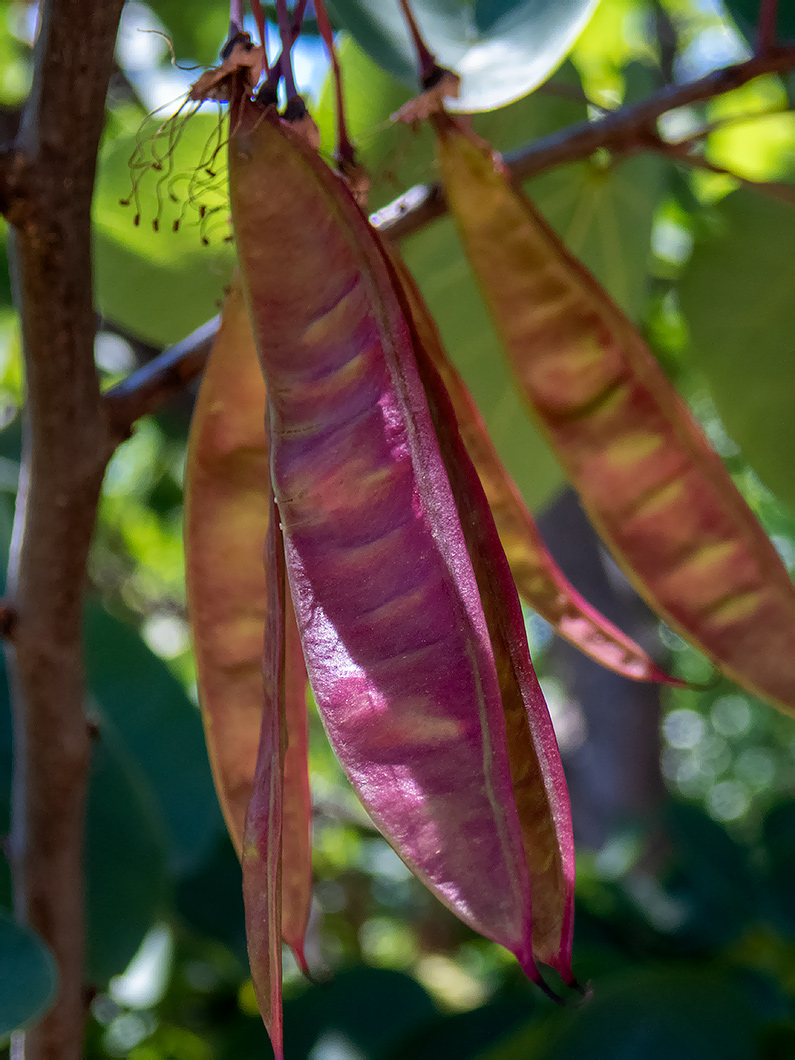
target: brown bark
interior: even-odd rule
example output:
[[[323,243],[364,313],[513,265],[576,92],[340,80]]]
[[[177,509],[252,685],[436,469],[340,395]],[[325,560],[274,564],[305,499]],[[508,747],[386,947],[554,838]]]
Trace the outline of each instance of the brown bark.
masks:
[[[99,140],[122,0],[51,0],[43,5],[32,88],[3,185],[12,233],[13,284],[21,318],[27,381],[27,400],[23,462],[8,581],[8,600],[17,615],[10,655],[15,738],[11,854],[17,917],[34,927],[56,956],[60,979],[58,1001],[38,1025],[14,1043],[14,1053],[30,1060],[75,1060],[82,1055],[84,938],[82,856],[84,811],[89,759],[81,642],[82,597],[87,556],[101,482],[112,447],[94,365],[95,317],[92,300],[90,209]]]

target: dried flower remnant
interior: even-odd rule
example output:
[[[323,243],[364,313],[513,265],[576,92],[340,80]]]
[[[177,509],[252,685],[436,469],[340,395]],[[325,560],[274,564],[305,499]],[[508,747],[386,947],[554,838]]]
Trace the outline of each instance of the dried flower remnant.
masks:
[[[265,66],[264,48],[260,45],[254,45],[249,33],[235,29],[221,53],[222,61],[220,65],[205,72],[192,86],[189,93],[189,99],[195,101],[214,100],[220,102],[229,102],[242,78],[244,92],[251,93],[259,82]]]

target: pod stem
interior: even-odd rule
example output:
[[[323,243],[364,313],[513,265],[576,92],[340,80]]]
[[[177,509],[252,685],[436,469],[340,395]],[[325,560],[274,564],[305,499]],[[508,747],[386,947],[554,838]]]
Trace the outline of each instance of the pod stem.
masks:
[[[284,54],[284,39],[282,35],[280,26],[280,36],[282,40],[283,49],[276,58],[269,71],[266,83],[260,91],[259,96],[266,98],[270,101],[275,102],[277,98],[278,83],[282,76],[282,58]],[[294,9],[292,23],[289,33],[290,49],[300,33],[303,24],[304,16],[307,5],[307,0],[299,0]]]
[[[230,14],[229,18],[230,22],[229,37],[230,39],[243,30],[244,23],[243,0],[230,0]]]
[[[251,7],[259,38],[263,53],[263,72],[267,77],[270,72],[268,64],[267,49],[266,21],[260,0],[251,0]]]
[[[289,17],[286,0],[276,0],[276,13],[282,49],[278,64],[280,75],[284,79],[286,95],[288,102],[297,95],[291,59],[291,49],[295,38]]]
[[[757,24],[757,32],[756,55],[763,55],[771,51],[775,44],[778,12],[778,0],[761,0]]]
[[[335,105],[337,125],[337,144],[336,157],[342,168],[350,167],[355,164],[355,149],[348,135],[342,83],[342,75],[332,30],[325,6],[324,0],[315,0],[315,7],[318,29],[327,49],[332,66],[335,94]]]
[[[408,0],[399,0],[400,6],[404,16],[417,54],[420,84],[424,90],[433,87],[444,73],[435,56],[428,47],[423,37]]]

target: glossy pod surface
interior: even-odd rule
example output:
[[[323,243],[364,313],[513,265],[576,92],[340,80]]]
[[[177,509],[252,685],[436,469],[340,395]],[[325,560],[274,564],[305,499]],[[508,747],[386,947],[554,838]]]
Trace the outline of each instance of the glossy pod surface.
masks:
[[[597,528],[641,593],[664,618],[741,685],[787,711],[795,710],[795,590],[775,549],[738,492],[722,464],[636,330],[582,265],[573,257],[524,195],[512,186],[488,149],[464,136],[446,116],[435,117],[441,166],[447,197],[468,256],[523,391]]]
[[[529,877],[513,792],[496,666],[477,585],[414,360],[411,337],[379,241],[344,186],[305,143],[280,124],[274,113],[246,110],[230,139],[230,181],[233,221],[255,335],[269,390],[272,476],[284,534],[287,571],[310,679],[332,745],[374,821],[417,875],[468,924],[512,950],[533,976]]]
[[[418,366],[480,592],[496,661],[506,726],[513,790],[522,831],[532,894],[534,957],[555,968],[567,982],[572,979],[571,962],[575,870],[572,826],[567,789],[551,719],[531,663],[520,602],[489,503],[457,422],[454,398],[446,388],[440,366],[449,364],[432,316],[405,265],[393,255],[393,263],[406,298],[408,314],[417,334]]]

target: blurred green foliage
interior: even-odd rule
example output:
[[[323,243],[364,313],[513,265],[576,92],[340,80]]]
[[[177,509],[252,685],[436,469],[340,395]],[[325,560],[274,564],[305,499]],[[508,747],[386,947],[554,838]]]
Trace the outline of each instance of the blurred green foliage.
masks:
[[[671,796],[659,819],[625,821],[602,850],[580,852],[574,966],[594,995],[588,1003],[559,1010],[524,980],[507,954],[473,935],[424,891],[373,829],[343,777],[313,713],[311,767],[315,801],[315,904],[307,952],[320,981],[311,985],[287,965],[285,1019],[289,1059],[334,1060],[589,1058],[783,1058],[795,1055],[795,733],[792,723],[712,674],[704,659],[667,630],[662,631],[676,673],[708,688],[665,693],[662,768]],[[87,824],[88,973],[94,991],[85,1056],[155,1060],[218,1060],[271,1055],[247,974],[239,865],[223,829],[204,751],[184,609],[180,506],[189,399],[140,422],[113,459],[107,476],[91,565],[92,592],[86,614],[89,711],[98,725]],[[545,215],[646,332],[790,567],[795,570],[795,518],[792,514],[792,239],[793,211],[719,175],[682,170],[665,158],[641,155],[615,166],[608,157],[558,169],[528,184]],[[141,76],[158,102],[177,94],[167,58],[155,53],[144,73],[119,49],[121,89],[112,97],[95,202],[98,297],[103,322],[96,353],[106,385],[150,353],[213,315],[231,266],[223,198],[223,164],[213,116],[191,118],[172,164],[152,135],[168,112],[146,121]],[[461,369],[478,399],[504,457],[532,506],[540,511],[563,482],[554,460],[521,409],[449,221],[441,221],[412,237],[403,247]],[[608,107],[651,91],[662,79],[653,3],[643,0],[605,0],[569,58],[543,90],[475,120],[477,130],[507,152],[587,117],[587,100]],[[687,136],[701,129],[709,159],[749,179],[793,180],[795,125],[780,79],[768,78],[670,118],[669,135]],[[387,121],[411,92],[348,38],[342,44],[351,129],[373,178],[374,208],[434,175],[430,136]],[[7,279],[0,279],[0,540],[7,551],[19,457],[21,378],[18,335]],[[37,940],[13,927],[5,912],[0,918],[0,1033],[39,1012],[53,989],[52,966]],[[665,1],[686,75],[709,64],[717,40],[730,56],[759,3],[728,0],[725,13],[689,0]],[[223,40],[228,12],[212,0],[128,5],[129,18],[159,17],[181,60],[211,62]],[[18,107],[29,83],[29,14],[22,2],[0,4],[0,107]],[[5,683],[0,698],[0,834],[7,831],[12,748]],[[132,189],[127,160],[135,154],[162,162],[140,179],[139,206],[119,207]],[[333,146],[330,92],[315,85],[325,150]],[[472,6],[485,32],[510,5],[480,3]],[[6,863],[0,863],[0,906],[10,908],[10,883]],[[542,637],[535,637],[541,678],[553,678]],[[665,850],[648,853],[650,834],[665,835]]]

